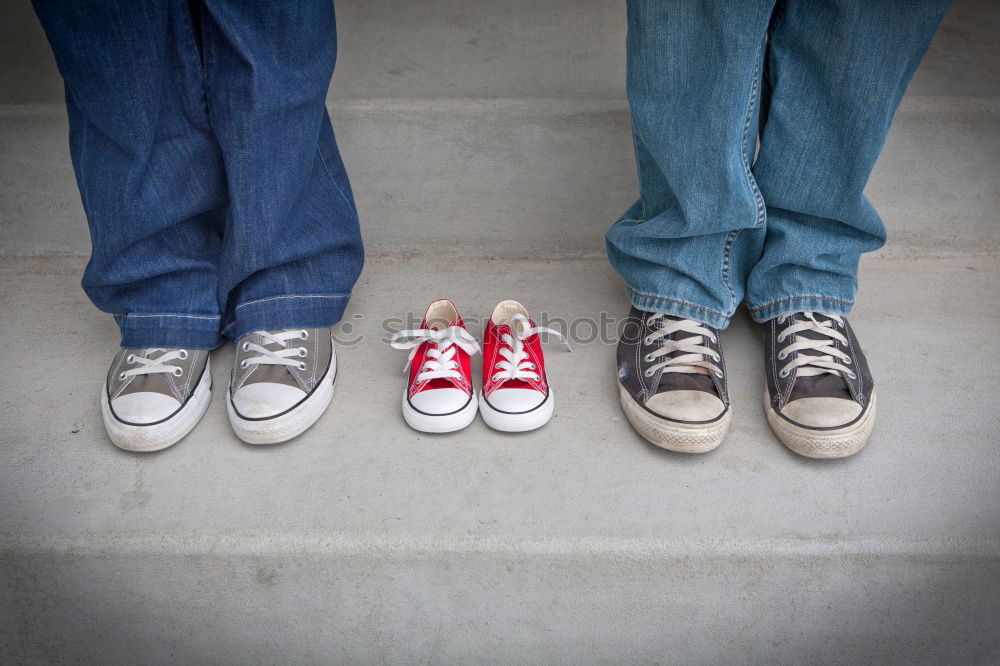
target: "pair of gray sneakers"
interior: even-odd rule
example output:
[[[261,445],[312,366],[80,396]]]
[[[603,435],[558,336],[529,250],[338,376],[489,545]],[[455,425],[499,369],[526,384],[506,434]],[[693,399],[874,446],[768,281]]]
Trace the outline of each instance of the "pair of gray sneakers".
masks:
[[[765,322],[765,412],[772,430],[787,447],[807,458],[838,458],[853,454],[865,445],[873,429],[875,410],[874,383],[856,336],[843,315],[797,311]],[[660,313],[646,312],[632,307],[618,344],[618,384],[623,411],[634,428],[650,442],[667,449],[689,453],[706,452],[720,445],[728,431],[732,414],[718,329],[699,322]]]
[[[336,356],[329,328],[256,331],[238,340],[226,401],[230,422],[235,432],[243,441],[254,444],[271,444],[286,441],[305,431],[324,413],[332,398],[336,371]],[[171,446],[191,431],[206,412],[210,403],[212,381],[207,350],[149,348],[145,349],[122,349],[112,362],[101,396],[102,415],[110,438],[117,447],[132,451],[155,451]]]

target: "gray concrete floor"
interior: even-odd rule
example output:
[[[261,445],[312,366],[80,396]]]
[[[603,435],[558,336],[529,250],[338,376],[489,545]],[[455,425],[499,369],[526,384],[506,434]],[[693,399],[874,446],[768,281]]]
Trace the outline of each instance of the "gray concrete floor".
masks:
[[[426,436],[407,429],[398,411],[405,355],[384,345],[383,319],[418,312],[432,296],[451,295],[471,320],[483,316],[503,297],[520,297],[537,313],[579,321],[621,316],[626,308],[620,283],[603,261],[455,260],[447,275],[429,258],[375,257],[369,264],[348,314],[356,344],[342,346],[338,393],[329,412],[313,430],[286,445],[264,449],[243,445],[230,432],[220,394],[195,432],[175,447],[156,455],[132,455],[113,448],[102,431],[96,397],[117,340],[113,321],[95,311],[77,289],[80,258],[9,258],[0,269],[0,362],[9,379],[0,390],[4,546],[5,584],[13,615],[5,626],[13,655],[91,654],[104,660],[135,658],[133,631],[147,639],[151,661],[198,659],[212,645],[227,663],[281,654],[301,659],[336,654],[395,661],[473,658],[502,644],[510,659],[653,660],[710,661],[744,655],[751,660],[800,661],[837,650],[836,661],[981,659],[999,654],[991,629],[1000,615],[1000,458],[998,410],[983,390],[1000,382],[1000,355],[990,334],[1000,326],[1000,306],[989,295],[1000,287],[995,255],[868,261],[854,323],[868,351],[879,389],[880,418],[870,446],[849,460],[816,463],[790,453],[771,435],[762,412],[760,332],[742,316],[723,335],[735,404],[733,432],[719,451],[701,457],[672,454],[648,445],[631,431],[618,410],[613,380],[613,344],[580,341],[572,354],[553,341],[546,347],[551,381],[558,398],[556,416],[543,430],[523,435],[495,434],[478,421],[457,435]],[[266,620],[296,627],[288,632],[245,627],[241,604],[258,607]],[[224,385],[231,351],[223,347],[213,357],[215,379]],[[741,648],[734,651],[727,622],[740,622]],[[195,606],[189,619],[178,619],[175,604]],[[101,612],[65,620],[93,602]],[[210,635],[199,629],[203,617],[214,617]],[[586,337],[590,326],[576,323],[576,337]],[[162,632],[150,622],[173,623]]]

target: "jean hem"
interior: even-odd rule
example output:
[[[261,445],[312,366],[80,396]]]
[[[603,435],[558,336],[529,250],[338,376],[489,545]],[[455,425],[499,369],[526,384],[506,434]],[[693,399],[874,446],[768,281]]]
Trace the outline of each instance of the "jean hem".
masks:
[[[854,304],[854,300],[816,295],[805,295],[780,298],[764,305],[758,306],[749,305],[750,314],[756,322],[763,323],[779,316],[806,311],[811,311],[842,315],[846,315],[850,313]]]
[[[305,295],[286,295],[257,298],[238,304],[234,307],[232,319],[223,327],[222,334],[229,339],[237,340],[250,333],[263,330],[277,330],[289,328],[322,328],[334,326],[341,320],[350,298],[350,294],[307,294]]]
[[[698,321],[719,329],[727,328],[731,316],[706,307],[684,301],[676,298],[646,294],[638,291],[631,287],[627,287],[627,294],[631,302],[636,308],[649,312],[656,312]]]
[[[220,331],[221,318],[216,315],[182,314],[177,313],[126,313],[114,315],[121,334],[121,347],[126,349],[161,348],[178,348],[210,350],[218,346],[223,340]]]

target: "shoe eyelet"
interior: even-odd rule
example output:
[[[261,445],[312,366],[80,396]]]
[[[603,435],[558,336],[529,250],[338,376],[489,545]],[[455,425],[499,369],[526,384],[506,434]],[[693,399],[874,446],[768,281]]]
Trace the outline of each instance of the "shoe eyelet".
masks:
[[[305,371],[307,368],[307,364],[304,362],[300,362],[297,367],[301,371]]]
[[[721,372],[717,372],[716,375],[719,379],[722,379],[724,376],[725,375]]]
[[[721,356],[717,354],[713,356],[714,361],[716,362],[720,362],[721,360]]]
[[[654,360],[651,355],[652,354],[647,354],[644,356],[644,360],[647,362],[651,362]]]
[[[652,339],[648,336],[645,338],[644,338],[643,342],[645,345],[649,345],[653,343]]]
[[[248,365],[248,362],[245,360],[240,362],[239,367],[242,369],[246,369]]]
[[[780,378],[787,378],[789,374],[787,371],[783,370],[778,373],[778,374]]]
[[[176,377],[181,377],[184,373],[183,369],[179,368],[177,368],[171,373]]]
[[[307,356],[308,354],[308,350],[304,347],[299,347],[298,350],[298,356],[303,358]]]
[[[777,317],[777,324],[783,324],[786,320],[786,315],[782,315]]]
[[[786,359],[788,355],[784,352],[780,352],[777,356],[778,360],[784,360]]]
[[[303,329],[300,332],[300,338],[304,340],[308,340],[309,339],[309,335],[307,330]]]
[[[643,375],[648,378],[651,378],[653,375],[653,373],[648,370],[647,370],[643,372]]]
[[[246,352],[249,351],[249,342],[243,342],[241,346],[242,351]]]
[[[846,365],[852,365],[853,361],[851,357],[849,356],[848,356],[845,361]]]
[[[857,377],[854,373],[850,372],[849,371],[848,375],[851,380],[856,380],[857,378]]]
[[[119,381],[124,381],[126,378],[124,373],[120,373],[118,376]]]
[[[135,362],[135,355],[133,354],[129,354],[126,358],[126,363],[130,364],[134,364]]]
[[[179,350],[178,355],[180,360],[186,360],[189,358],[189,354],[187,350],[183,349]]]

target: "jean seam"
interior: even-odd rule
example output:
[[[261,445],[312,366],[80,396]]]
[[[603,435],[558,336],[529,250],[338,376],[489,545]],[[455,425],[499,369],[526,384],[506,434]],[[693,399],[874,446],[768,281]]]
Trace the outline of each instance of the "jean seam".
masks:
[[[168,313],[154,314],[119,313],[115,313],[115,317],[126,319],[153,318],[182,318],[206,320],[218,320],[222,318],[217,315],[212,316],[206,315],[195,315]]]
[[[789,297],[777,300],[756,308],[750,308],[750,313],[755,313],[786,302],[806,300],[819,300],[851,306],[855,302],[846,300],[817,295],[808,295],[802,296]]]
[[[633,288],[629,287],[629,291],[642,298],[646,298],[690,307],[712,314],[727,320],[730,316],[709,308],[673,298],[657,296],[643,293]]]
[[[326,173],[331,183],[340,195],[354,215],[358,215],[356,208],[347,197],[334,178],[333,178],[332,173],[321,151],[318,143],[317,142],[316,150]]]
[[[750,166],[746,156],[747,152],[747,140],[752,117],[757,106],[763,55],[764,40],[758,43],[758,49],[755,55],[755,66],[752,77],[750,93],[747,104],[741,140],[740,154],[747,183],[754,201],[756,216],[753,228],[759,228],[764,224],[765,208],[763,200],[752,174]],[[737,238],[744,229],[740,228],[729,232],[724,246],[721,276],[722,280],[730,294],[732,305],[731,309],[735,310],[738,304],[731,278],[731,254]]]
[[[234,311],[244,307],[277,300],[300,299],[342,299],[349,298],[351,294],[339,294],[335,295],[291,295],[267,297],[245,302],[235,306]]]

